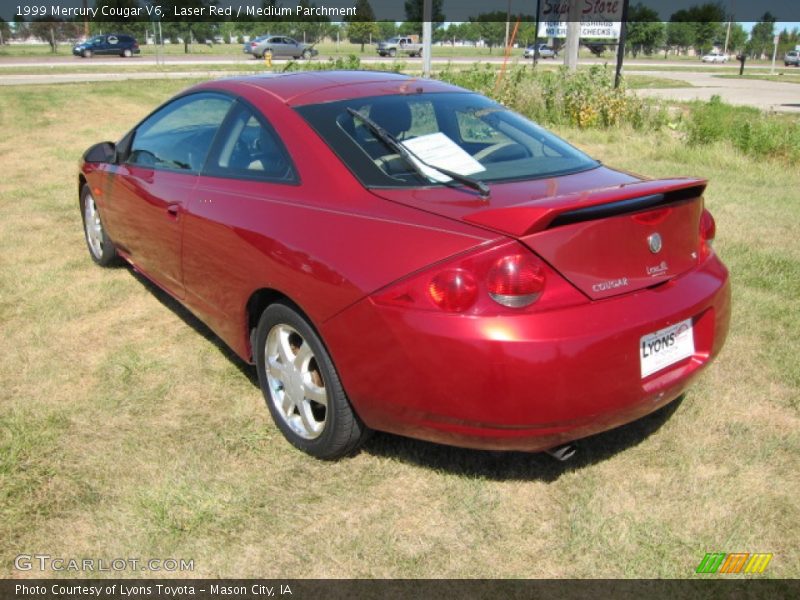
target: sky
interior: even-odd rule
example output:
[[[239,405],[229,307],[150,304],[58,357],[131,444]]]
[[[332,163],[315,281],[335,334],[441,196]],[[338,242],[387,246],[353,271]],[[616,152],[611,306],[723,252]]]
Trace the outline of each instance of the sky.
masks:
[[[791,32],[795,28],[800,29],[800,22],[776,22],[775,30],[777,34],[786,29]],[[749,33],[752,29],[756,22],[743,22],[742,25],[745,30]]]

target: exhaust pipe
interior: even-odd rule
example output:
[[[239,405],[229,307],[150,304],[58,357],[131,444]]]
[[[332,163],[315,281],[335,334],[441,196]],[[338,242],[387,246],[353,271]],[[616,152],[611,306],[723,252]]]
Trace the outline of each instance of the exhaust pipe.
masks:
[[[576,454],[578,447],[572,443],[567,443],[567,444],[546,450],[545,452],[554,458],[562,462],[564,462],[572,458]]]

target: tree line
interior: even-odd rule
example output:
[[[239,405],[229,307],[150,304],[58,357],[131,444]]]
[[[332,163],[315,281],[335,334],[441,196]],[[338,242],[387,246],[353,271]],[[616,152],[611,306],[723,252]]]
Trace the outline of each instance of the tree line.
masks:
[[[724,8],[718,3],[707,3],[676,11],[667,22],[661,21],[657,12],[638,2],[629,8],[627,28],[626,52],[635,57],[640,54],[651,55],[660,52],[686,54],[690,49],[701,55],[723,46],[731,53],[743,53],[752,57],[771,56],[776,18],[767,12],[748,35],[740,23],[730,22]],[[316,42],[324,39],[347,40],[360,45],[363,53],[365,45],[397,35],[422,34],[422,0],[404,0],[406,21],[400,23],[377,21],[369,0],[355,0],[356,16],[337,24],[317,17],[289,20],[273,19],[269,21],[241,18],[235,22],[201,21],[182,22],[168,21],[161,22],[161,35],[165,40],[184,43],[187,53],[191,42],[212,42],[220,37],[226,42],[241,43],[244,38],[267,34],[288,35],[307,42]],[[504,45],[507,17],[513,25],[518,22],[515,42],[523,48],[537,42],[535,17],[527,14],[509,14],[500,10],[480,14],[465,22],[445,24],[441,0],[432,0],[433,43],[468,44],[482,43],[490,48]],[[102,32],[128,33],[139,38],[153,38],[156,24],[146,20],[133,18],[114,22],[89,22],[87,31],[82,21],[20,20],[10,24],[0,19],[0,43],[33,37],[48,41],[55,53],[58,43]],[[162,5],[169,15],[173,6],[190,7],[207,6],[215,0],[163,0]],[[800,44],[800,36],[796,30],[780,32],[780,54]],[[140,6],[139,0],[96,0],[96,7],[133,8]],[[582,43],[600,55],[609,45],[610,40],[583,39]],[[263,0],[263,7],[276,6],[276,0]],[[316,6],[309,0],[299,0],[299,5]]]

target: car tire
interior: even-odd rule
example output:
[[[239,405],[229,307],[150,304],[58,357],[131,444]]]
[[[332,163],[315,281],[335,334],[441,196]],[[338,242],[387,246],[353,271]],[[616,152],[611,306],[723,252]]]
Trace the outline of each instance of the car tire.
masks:
[[[107,234],[101,220],[99,210],[96,204],[89,186],[85,184],[81,190],[80,205],[85,239],[92,260],[97,264],[104,267],[110,266],[116,263],[118,258],[115,246]]]
[[[302,54],[302,58],[305,60],[309,60],[310,59],[312,55],[310,50],[304,50]]]
[[[352,454],[371,433],[351,407],[330,356],[321,340],[309,322],[289,303],[276,303],[269,306],[262,314],[256,330],[254,353],[260,386],[273,420],[286,439],[297,448],[317,458],[331,460]]]
[[[92,51],[87,49],[84,49],[82,52],[82,57],[85,58],[91,58],[92,56]]]
[[[391,49],[388,51],[388,55],[390,58],[394,58],[396,55],[396,49]]]
[[[126,58],[130,58],[132,55],[132,51],[129,49],[124,49],[121,54],[122,57]]]

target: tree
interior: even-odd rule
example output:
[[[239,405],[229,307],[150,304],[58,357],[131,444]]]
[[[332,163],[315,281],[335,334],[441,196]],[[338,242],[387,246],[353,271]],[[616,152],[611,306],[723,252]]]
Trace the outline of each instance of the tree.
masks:
[[[392,21],[383,21],[378,23],[378,37],[381,39],[388,39],[398,34],[397,28],[396,24]]]
[[[728,40],[728,52],[733,53],[744,51],[748,37],[747,33],[740,23],[731,23],[730,32]]]
[[[38,18],[30,22],[29,30],[30,34],[41,39],[46,40],[49,44],[53,53],[57,52],[58,43],[64,41],[77,39],[80,35],[79,31],[81,26],[78,22],[54,21],[47,17],[42,18]]]
[[[654,50],[662,45],[666,38],[665,26],[660,20],[657,12],[638,2],[636,5],[629,7],[626,39],[626,50],[630,50],[635,58],[640,51],[646,54],[652,54]]]
[[[356,15],[352,17],[345,17],[345,20],[348,24],[348,37],[351,43],[361,43],[361,52],[364,52],[365,43],[370,42],[372,37],[377,37],[379,33],[379,28],[375,20],[374,12],[368,0],[356,0],[355,6],[356,10]]]
[[[800,44],[800,30],[794,28],[790,33],[785,27],[780,35],[778,53],[783,54],[793,49]]]
[[[724,39],[724,22],[728,20],[724,9],[720,4],[707,3],[678,11],[671,16],[670,23],[681,23],[681,25],[673,27],[674,32],[680,35],[680,43],[673,44],[685,49],[692,45],[698,53],[705,53],[716,43],[721,44]],[[670,28],[668,24],[667,34],[669,43]],[[690,38],[688,44],[684,35]]]
[[[722,45],[724,38],[724,32],[725,28],[724,23],[727,19],[727,15],[723,7],[718,4],[707,3],[699,6],[694,6],[688,9],[689,20],[695,23],[694,32],[694,39],[693,43],[698,53],[704,54],[711,50],[714,44]]]
[[[666,27],[667,45],[671,47],[675,47],[679,53],[685,52],[692,44],[694,37],[694,28],[693,23],[681,20],[676,20],[676,12],[671,18]]]
[[[748,53],[756,57],[761,57],[764,53],[769,54],[773,44],[774,30],[776,18],[767,11],[762,17],[761,21],[754,26],[751,32],[750,42],[748,46]]]
[[[0,16],[0,45],[7,43],[11,36],[11,32],[9,24]]]
[[[162,33],[166,36],[173,37],[182,37],[184,41],[184,53],[189,53],[189,45],[193,39],[204,40],[211,39],[216,34],[218,26],[213,17],[208,17],[208,20],[196,21],[162,22]],[[217,4],[216,0],[166,0],[162,5],[164,15],[175,15],[175,8],[187,8],[191,9],[204,8],[203,14],[208,15],[208,6]]]
[[[404,7],[407,20],[406,26],[407,30],[402,33],[408,34],[412,28],[414,33],[421,35],[422,31],[423,11],[423,0],[405,0]],[[437,29],[443,25],[445,20],[445,16],[442,10],[443,0],[431,0],[432,4],[431,9],[431,20],[433,29]]]
[[[480,32],[476,23],[474,22],[464,22],[462,23],[451,23],[446,30],[447,35],[447,39],[454,43],[457,41],[465,41],[476,42],[480,37]]]
[[[303,15],[297,15],[297,21],[287,22],[288,30],[285,32],[304,42],[315,42],[320,40],[327,33],[330,22],[328,17],[315,16],[311,14],[307,16]],[[316,4],[307,2],[309,0],[301,0],[296,3],[297,9],[304,8],[315,8]]]
[[[505,37],[506,12],[502,11],[496,11],[492,12],[479,14],[475,20],[480,36],[489,47],[491,52],[494,47],[503,44]]]
[[[526,19],[520,21],[517,33],[516,40],[521,47],[527,47],[536,43],[537,35],[535,23],[535,19]]]
[[[115,17],[111,30],[115,33],[126,33],[139,38],[143,37],[150,24],[145,17]],[[141,8],[141,3],[137,0],[96,0],[95,6],[99,11],[104,7],[108,7],[122,10],[129,9],[131,14],[136,12],[132,9]],[[102,31],[109,32],[109,23],[103,22],[90,22],[90,28],[93,33],[97,33]]]

